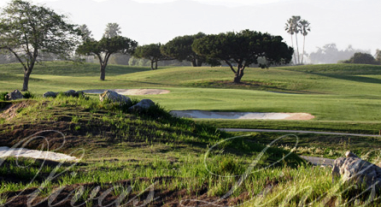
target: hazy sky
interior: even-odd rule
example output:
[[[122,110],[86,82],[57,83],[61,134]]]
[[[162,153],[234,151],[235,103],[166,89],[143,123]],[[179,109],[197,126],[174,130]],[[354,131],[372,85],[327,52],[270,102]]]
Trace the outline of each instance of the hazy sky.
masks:
[[[357,49],[370,50],[373,55],[376,49],[381,49],[381,28],[373,22],[381,17],[379,11],[381,0],[192,0],[56,0],[32,0],[36,3],[42,3],[60,13],[67,14],[72,23],[79,24],[87,24],[96,39],[101,38],[107,23],[114,22],[118,23],[122,29],[122,35],[138,41],[140,45],[160,42],[165,43],[177,36],[196,34],[202,32],[208,34],[247,29],[259,31],[282,36],[288,45],[292,45],[290,36],[284,29],[286,20],[294,15],[299,15],[310,22],[312,30],[306,38],[306,52],[310,53],[328,43],[336,43],[339,49],[345,49],[349,44]],[[299,47],[302,51],[303,37],[299,35]],[[5,6],[8,0],[0,0],[0,7]]]
[[[194,0],[196,1],[204,3],[217,4],[228,6],[236,6],[237,4],[244,5],[262,4],[276,2],[283,1],[281,0]],[[177,1],[175,0],[133,0],[137,2],[148,3],[164,3]],[[31,2],[43,2],[56,1],[58,0],[34,0]],[[6,5],[5,4],[10,1],[4,0],[0,0],[0,6]],[[108,0],[93,0],[99,2],[107,1]],[[79,3],[82,0],[78,0]]]

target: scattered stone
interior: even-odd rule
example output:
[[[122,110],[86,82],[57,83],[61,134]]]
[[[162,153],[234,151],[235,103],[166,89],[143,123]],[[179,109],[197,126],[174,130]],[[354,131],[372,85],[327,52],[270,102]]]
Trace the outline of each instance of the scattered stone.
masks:
[[[5,97],[6,100],[13,100],[22,99],[24,98],[22,93],[18,90],[17,89],[12,92],[8,93]]]
[[[351,184],[356,184],[360,186],[364,184],[368,187],[375,185],[376,189],[380,190],[381,184],[381,168],[360,158],[353,153],[349,151],[346,153],[346,157],[339,158],[334,161],[332,172],[332,181],[334,181],[335,177],[340,177],[344,183]]]
[[[70,90],[63,93],[65,94],[63,95],[75,97],[79,97],[84,95],[83,91],[80,91]]]
[[[140,102],[133,106],[128,109],[131,113],[133,111],[137,112],[140,112],[146,110],[147,110],[151,107],[155,105],[155,104],[152,100],[148,99],[144,99],[140,101]]]
[[[77,92],[74,90],[70,90],[68,91],[67,91],[61,94],[65,95],[63,96],[79,97],[84,95],[83,91],[77,91]],[[42,96],[46,98],[48,97],[52,97],[55,98],[60,93],[56,92],[58,93],[55,92],[49,91],[47,92]]]
[[[50,97],[51,97],[55,98],[57,95],[57,93],[50,91],[49,91],[45,93],[44,92],[43,97],[47,98]]]
[[[132,104],[131,99],[127,97],[122,95],[120,95],[116,92],[107,90],[103,93],[99,95],[100,100],[101,102],[106,101],[108,101],[112,103],[118,102],[119,103],[122,105],[127,104]]]

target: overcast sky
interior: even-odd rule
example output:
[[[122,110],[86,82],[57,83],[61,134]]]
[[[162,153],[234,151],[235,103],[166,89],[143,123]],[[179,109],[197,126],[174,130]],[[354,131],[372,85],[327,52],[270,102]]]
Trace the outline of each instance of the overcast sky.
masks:
[[[328,43],[336,43],[340,50],[350,45],[357,49],[370,50],[373,55],[376,49],[381,49],[381,27],[375,23],[381,16],[379,12],[381,5],[381,0],[192,0],[55,0],[34,0],[35,3],[42,3],[60,13],[67,14],[71,22],[77,24],[87,24],[97,40],[101,37],[108,22],[117,22],[122,27],[122,35],[138,41],[140,45],[159,42],[164,43],[177,36],[194,34],[200,32],[208,34],[247,29],[259,31],[282,36],[287,43],[291,45],[290,36],[284,30],[286,20],[293,15],[299,15],[310,22],[312,31],[306,38],[306,51],[310,53]],[[9,0],[0,0],[0,7],[4,7]],[[299,36],[299,47],[302,51],[303,37]]]

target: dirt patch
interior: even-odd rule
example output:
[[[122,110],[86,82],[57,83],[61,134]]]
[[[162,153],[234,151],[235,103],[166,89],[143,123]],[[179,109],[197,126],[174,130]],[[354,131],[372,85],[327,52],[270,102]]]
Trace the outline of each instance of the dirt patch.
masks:
[[[310,120],[314,118],[316,118],[312,115],[307,113],[268,113],[246,112],[213,112],[207,111],[189,110],[185,110],[183,111],[171,111],[170,113],[175,116],[179,117],[192,118],[217,119],[244,119],[267,120]]]
[[[114,91],[121,95],[154,95],[167,94],[171,92],[169,90],[153,89],[96,89],[94,90],[86,90],[82,91],[85,93],[96,94],[101,94],[105,91],[107,90]]]
[[[21,101],[23,102],[19,102],[13,103],[8,105],[4,108],[0,110],[0,118],[8,120],[10,120],[15,117],[18,113],[19,110],[26,107],[30,105],[32,103],[29,101]]]

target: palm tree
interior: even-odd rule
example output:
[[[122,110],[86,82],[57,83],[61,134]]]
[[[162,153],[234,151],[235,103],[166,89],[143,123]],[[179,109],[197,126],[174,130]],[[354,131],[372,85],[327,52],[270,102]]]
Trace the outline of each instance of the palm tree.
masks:
[[[304,37],[303,44],[303,48],[302,63],[303,63],[304,56],[305,50],[305,37],[309,34],[307,33],[311,31],[310,24],[307,20],[301,20],[300,23],[300,29],[301,33]]]
[[[300,30],[299,29],[300,25],[299,27],[301,17],[299,16],[292,16],[291,18],[292,22],[292,26],[295,28],[293,28],[295,35],[296,42],[297,56],[298,57],[297,59],[298,65],[300,62],[300,58],[299,54],[298,43],[297,34],[298,34]]]
[[[291,35],[291,41],[292,47],[294,47],[293,44],[293,36],[295,32],[294,29],[292,18],[291,18],[289,19],[288,19],[285,27],[285,31]],[[296,63],[296,58],[294,54],[294,63]]]

